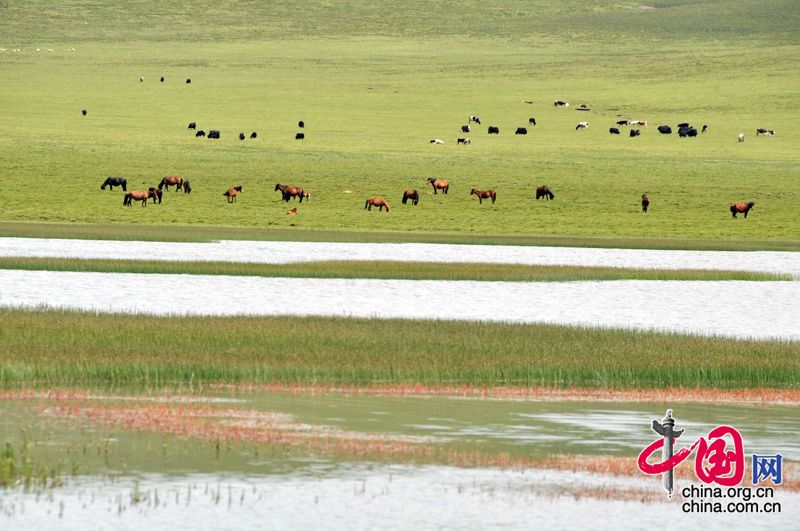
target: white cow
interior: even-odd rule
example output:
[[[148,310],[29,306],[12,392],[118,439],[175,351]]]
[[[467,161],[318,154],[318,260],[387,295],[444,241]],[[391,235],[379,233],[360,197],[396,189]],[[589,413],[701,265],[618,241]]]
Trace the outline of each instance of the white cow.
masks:
[[[583,129],[587,129],[589,126],[588,122],[579,122],[576,127],[576,130]]]
[[[744,133],[740,133],[737,138],[739,143],[741,143],[745,142],[745,137]]]
[[[429,141],[430,144],[444,144],[445,142],[443,140],[436,138]]]

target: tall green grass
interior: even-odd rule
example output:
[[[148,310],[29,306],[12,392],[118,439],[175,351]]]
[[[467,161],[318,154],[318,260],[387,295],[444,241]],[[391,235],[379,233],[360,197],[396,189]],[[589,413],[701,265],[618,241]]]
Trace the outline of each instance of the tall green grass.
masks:
[[[269,317],[253,318],[158,317],[54,311],[26,311],[4,309],[0,311],[0,384],[163,384],[257,382],[347,384],[406,383],[502,386],[506,385],[617,388],[699,387],[710,388],[795,388],[800,380],[800,342],[735,340],[620,330],[602,330],[550,325],[522,325],[431,321]]]

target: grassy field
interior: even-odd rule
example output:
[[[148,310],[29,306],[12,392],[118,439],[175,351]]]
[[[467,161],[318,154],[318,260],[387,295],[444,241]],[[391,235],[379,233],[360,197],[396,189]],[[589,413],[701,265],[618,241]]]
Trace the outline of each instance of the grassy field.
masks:
[[[682,269],[676,270],[573,266],[555,266],[481,263],[438,263],[375,261],[322,261],[306,263],[277,264],[127,260],[38,258],[0,258],[0,269],[135,273],[222,275],[303,278],[360,278],[383,279],[509,281],[554,282],[602,280],[670,280],[715,281],[731,280],[748,281],[792,281],[792,275],[739,271]]]
[[[113,234],[112,225],[165,227],[178,235],[207,227],[212,232],[276,230],[279,237],[311,231],[378,240],[429,234],[445,240],[542,237],[554,243],[579,239],[643,246],[737,246],[796,249],[799,241],[800,135],[797,131],[800,75],[795,65],[800,48],[800,5],[790,1],[653,1],[654,9],[639,9],[639,2],[451,2],[387,5],[354,0],[331,4],[220,2],[206,6],[172,1],[90,4],[70,0],[54,5],[39,1],[0,4],[0,108],[0,221],[94,226]],[[121,192],[100,192],[99,185],[109,175],[125,175],[134,190],[152,185],[169,173],[191,180],[193,194],[167,193],[163,205],[123,209]],[[651,124],[638,139],[607,134],[619,115],[656,124],[709,123],[709,133],[692,140],[660,135]],[[277,181],[310,189],[313,198],[292,217],[273,189]],[[482,117],[469,146],[456,146],[459,128],[472,113]],[[732,220],[727,206],[743,199],[757,202],[749,219]],[[382,194],[393,207],[389,214],[363,211],[365,197]],[[189,122],[223,131],[220,141],[197,139],[185,128]],[[431,195],[424,184],[428,175],[450,180],[449,195]],[[496,188],[498,203],[479,206],[470,188]],[[423,193],[418,207],[400,205],[401,192],[411,186]],[[547,183],[557,196],[551,203],[533,200],[534,186]],[[238,204],[228,205],[221,192],[238,183],[245,187]],[[539,122],[526,137],[512,134],[532,116]],[[643,216],[638,202],[642,193],[651,195],[651,211]],[[3,234],[24,234],[26,225],[3,224]],[[775,138],[754,137],[756,126],[776,129]],[[300,118],[306,122],[305,141],[293,140]],[[258,131],[257,140],[238,141],[238,132]],[[572,102],[571,109],[554,109],[555,98]],[[485,134],[489,123],[502,128],[499,137]],[[576,122],[589,120],[589,130],[575,131]],[[590,105],[592,112],[574,111],[580,102]],[[428,145],[434,136],[446,140],[446,145]],[[743,145],[735,141],[739,131],[749,136]]]
[[[795,388],[800,380],[800,342],[755,342],[615,330],[596,330],[547,325],[512,325],[479,323],[317,318],[168,318],[64,312],[43,312],[0,309],[0,383],[88,384],[93,383],[142,383],[162,385],[175,383],[248,382],[347,384],[415,383],[433,384],[578,386],[583,387],[656,388],[664,385],[711,388]]]

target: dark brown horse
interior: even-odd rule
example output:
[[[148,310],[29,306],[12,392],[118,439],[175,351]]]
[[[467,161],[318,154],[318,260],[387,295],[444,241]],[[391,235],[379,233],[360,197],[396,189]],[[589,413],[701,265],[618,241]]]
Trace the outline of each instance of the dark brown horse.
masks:
[[[281,191],[282,195],[282,201],[289,202],[293,198],[299,198],[301,204],[305,196],[306,198],[303,188],[299,187],[276,184],[274,191]]]
[[[491,199],[493,204],[496,199],[496,194],[495,190],[478,190],[473,188],[470,193],[470,195],[476,195],[479,199],[479,203],[482,204],[482,199]]]
[[[176,186],[176,191],[181,190],[183,185],[184,180],[182,178],[175,176],[165,176],[158,185],[158,189],[163,189],[165,186],[169,191],[169,186]]]
[[[650,204],[650,200],[648,196],[644,194],[643,193],[641,200],[642,212],[647,213]]]
[[[379,207],[379,211],[381,211],[385,208],[388,214],[389,210],[389,206],[387,202],[383,198],[379,197],[369,197],[366,201],[365,205],[365,209],[371,210],[373,206]]]
[[[141,201],[144,208],[147,204],[147,200],[151,197],[149,191],[132,191],[126,193],[124,197],[123,204],[125,206],[132,206],[132,201]]]
[[[738,202],[730,206],[730,210],[733,218],[737,218],[737,213],[743,213],[746,219],[750,210],[754,208],[754,202],[750,202],[746,203],[742,202]]]
[[[547,185],[537,187],[536,192],[536,199],[538,200],[542,198],[542,197],[546,197],[548,201],[554,199],[554,194],[550,190]]]
[[[448,181],[440,179],[428,178],[426,182],[432,185],[435,194],[437,194],[437,190],[441,189],[445,195],[449,190],[449,185]]]
[[[188,180],[184,180],[183,185],[183,189],[186,194],[192,193],[191,192],[192,190],[190,182]]]
[[[150,196],[153,200],[154,205],[156,203],[161,204],[162,200],[163,192],[161,189],[150,187],[148,190]]]
[[[415,207],[419,203],[419,194],[417,190],[411,189],[406,189],[403,194],[402,203],[405,204],[410,200]]]
[[[228,203],[236,202],[236,198],[242,191],[243,186],[239,185],[231,188],[222,195],[227,196],[228,200]]]

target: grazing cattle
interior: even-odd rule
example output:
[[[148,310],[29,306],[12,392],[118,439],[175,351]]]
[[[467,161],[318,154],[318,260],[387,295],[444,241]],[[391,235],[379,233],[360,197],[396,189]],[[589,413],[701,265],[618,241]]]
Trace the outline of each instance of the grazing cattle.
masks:
[[[192,82],[193,81],[189,78],[187,78],[185,83],[187,84],[191,84]]]
[[[287,211],[287,215],[297,215],[298,211],[297,207],[294,207],[294,208]]]
[[[165,187],[169,190],[169,186],[176,186],[176,191],[181,190],[183,183],[183,179],[179,177],[175,176],[165,176],[160,182],[158,186],[159,191]]]
[[[770,129],[760,128],[759,127],[756,131],[757,136],[775,136],[775,131]]]
[[[579,122],[575,128],[576,130],[587,129],[589,126],[588,122]]]
[[[522,127],[518,127],[515,132],[515,135],[527,135],[528,132],[526,128]]]
[[[236,198],[242,191],[243,185],[238,185],[240,186],[233,187],[226,191],[223,195],[227,197],[228,203],[236,202]]]
[[[536,121],[535,117],[530,117],[528,122],[530,126],[531,125],[536,125]]]
[[[250,139],[255,139],[257,138],[257,134],[256,132],[252,132],[250,136]]]
[[[488,129],[488,134],[499,134],[500,130],[499,127],[495,126],[489,126]]]
[[[643,213],[647,213],[650,204],[650,200],[648,196],[644,194],[643,194],[641,198],[641,204]]]
[[[303,140],[305,137],[304,133],[296,133],[295,138],[295,140]]]
[[[443,140],[436,138],[434,139],[432,139],[428,142],[431,144],[444,144],[445,142]]]
[[[188,180],[184,180],[183,185],[183,189],[186,194],[190,194],[192,190],[190,183]]]
[[[633,126],[642,126],[646,127],[648,126],[648,122],[647,121],[639,120],[635,120],[633,121],[629,121],[628,125]]]
[[[689,128],[687,135],[690,137],[696,137],[698,134],[697,130],[694,128]]]
[[[471,127],[468,125],[462,125],[461,127],[461,131],[459,131],[463,133],[467,133],[471,132]]]
[[[657,128],[660,134],[671,134],[672,130],[670,126],[666,125],[661,125]]]
[[[111,191],[113,191],[114,186],[122,186],[123,191],[127,191],[127,180],[123,177],[108,177],[101,186],[101,190],[105,190],[106,186],[109,186]]]
[[[708,125],[706,124],[704,124],[702,128],[701,134],[702,133],[706,133],[708,129]]]
[[[692,127],[687,127],[679,129],[678,133],[680,138],[691,137],[696,137],[698,133],[696,129]]]
[[[274,191],[280,191],[282,194],[282,201],[289,202],[293,198],[299,198],[299,202],[302,203],[305,196],[303,188],[295,186],[289,186],[280,184],[276,184]]]
[[[196,129],[196,122],[190,122],[188,126],[188,129]]]
[[[204,130],[200,130],[196,132],[196,138],[199,137],[205,137],[206,135],[205,131]]]
[[[163,194],[163,190],[159,189],[152,187],[151,186],[148,190],[150,196],[153,200],[154,205],[156,202],[161,205]]]
[[[239,137],[240,141],[244,141],[246,137],[244,133],[242,132],[241,131]]]
[[[609,133],[612,134],[618,135],[620,134],[620,130],[617,128],[613,127],[609,129]]]
[[[479,202],[481,205],[484,198],[493,200],[492,201],[493,204],[496,199],[496,192],[493,190],[478,190],[473,188],[470,193],[470,195],[475,195],[479,198]]]
[[[402,203],[405,204],[410,200],[415,207],[419,203],[419,194],[417,190],[412,189],[408,189],[404,191],[402,199]]]
[[[160,82],[163,83],[165,82],[165,77],[162,76],[160,79]]]
[[[457,140],[457,144],[464,144],[464,145],[472,143],[470,138],[458,138]]]
[[[476,116],[469,116],[468,121],[468,123],[477,123],[479,126],[481,123],[480,118]]]
[[[569,107],[569,104],[570,103],[558,100],[554,102],[554,106],[557,107]]]
[[[552,193],[547,185],[543,185],[536,188],[536,199],[538,200],[544,197],[549,201],[554,199],[554,194]]]
[[[220,139],[220,132],[217,130],[210,130],[208,133],[207,138],[210,139]]]
[[[589,111],[591,110],[586,104],[582,104],[577,108],[575,109],[578,111]]]
[[[387,202],[383,198],[379,197],[369,197],[365,203],[365,209],[371,210],[373,206],[379,207],[379,211],[381,211],[385,208],[388,214],[389,210],[389,206]]]
[[[682,122],[684,123],[680,123],[677,125],[678,129],[687,128],[691,127],[690,126],[690,124],[686,122]]]
[[[745,137],[744,133],[740,133],[737,137],[739,143],[741,143],[745,142]]]
[[[621,120],[616,122],[616,125],[621,126],[625,126],[629,125],[629,121],[627,120]]]
[[[142,76],[139,77],[139,82],[143,82],[144,81],[144,77]]]
[[[730,206],[730,210],[733,218],[737,218],[737,213],[744,213],[744,217],[746,218],[750,210],[754,208],[754,202],[750,202],[746,203],[742,202],[738,202]]]
[[[132,201],[141,201],[144,208],[147,203],[147,199],[149,199],[150,195],[149,191],[133,191],[125,194],[123,201],[123,206],[132,206]]]
[[[448,181],[440,179],[435,179],[430,177],[425,181],[433,186],[434,194],[437,194],[439,189],[441,189],[445,195],[449,190],[449,185]]]
[[[84,109],[81,111],[83,116],[86,116],[88,113],[89,112],[85,109]]]
[[[304,128],[305,125],[303,120],[300,120],[298,123],[298,127],[300,128]]]
[[[641,135],[641,131],[638,129],[633,129],[629,131],[629,136],[632,137],[636,137]]]

